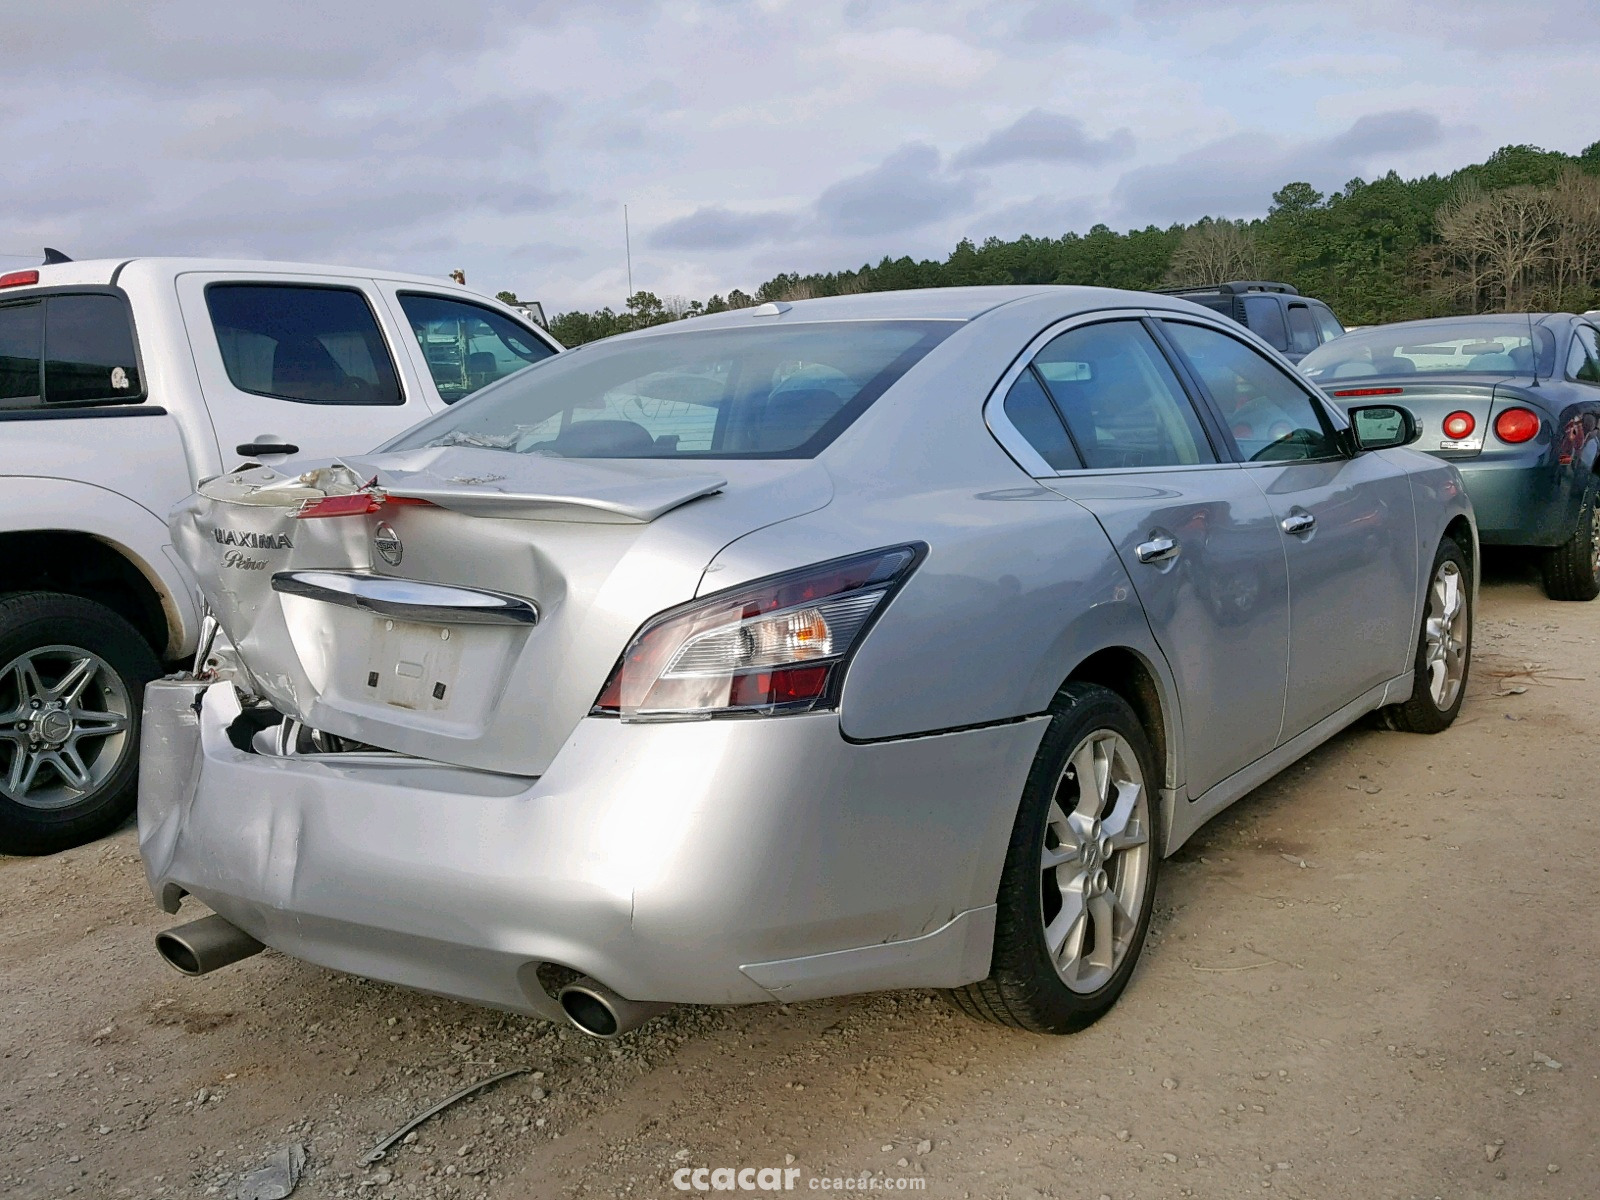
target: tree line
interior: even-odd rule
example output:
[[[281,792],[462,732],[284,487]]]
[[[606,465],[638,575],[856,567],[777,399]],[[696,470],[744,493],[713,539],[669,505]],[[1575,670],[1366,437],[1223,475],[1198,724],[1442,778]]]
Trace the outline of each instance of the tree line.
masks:
[[[1079,284],[1144,290],[1218,283],[1233,279],[1274,279],[1328,302],[1347,325],[1366,324],[1479,311],[1583,311],[1600,305],[1600,141],[1575,156],[1527,145],[1508,146],[1451,174],[1402,179],[1395,171],[1371,182],[1356,178],[1328,196],[1305,182],[1290,182],[1273,194],[1267,217],[1248,220],[1206,216],[1195,223],[1117,232],[1100,223],[1084,233],[960,242],[944,260],[889,258],[851,270],[809,274],[781,273],[747,293],[739,288],[701,300],[640,291],[629,297],[623,310],[565,311],[551,321],[552,333],[569,346],[637,328],[773,301],[913,288],[998,284]]]

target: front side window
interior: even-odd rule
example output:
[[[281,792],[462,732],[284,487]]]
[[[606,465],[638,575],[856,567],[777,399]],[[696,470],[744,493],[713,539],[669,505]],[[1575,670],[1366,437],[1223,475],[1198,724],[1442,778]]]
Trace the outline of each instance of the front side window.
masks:
[[[551,356],[555,351],[535,335],[503,315],[485,307],[452,298],[420,293],[399,293],[399,299],[442,400],[450,404],[495,381]]]
[[[1313,398],[1259,351],[1239,340],[1206,327],[1173,321],[1163,322],[1169,335],[1213,398],[1245,461],[1277,461],[1333,457],[1339,454],[1326,419]]]
[[[404,399],[389,352],[367,300],[358,289],[319,286],[262,284],[214,284],[206,290],[206,299],[228,375],[234,386],[245,392],[306,403],[364,405],[400,405]]]
[[[1292,353],[1305,354],[1317,348],[1321,341],[1308,307],[1303,304],[1291,304],[1288,308],[1289,348]]]
[[[44,357],[45,398],[48,404],[137,400],[143,395],[127,303],[118,296],[91,293],[54,295],[45,300]]]
[[[40,396],[40,378],[43,306],[37,301],[0,306],[0,407],[11,408],[37,403]]]
[[[692,326],[647,336],[605,340],[557,355],[482,392],[389,444],[386,449],[460,445],[564,458],[805,458],[819,453],[918,360],[959,325],[950,321],[859,321],[698,330]]]
[[[1169,364],[1148,332],[1136,321],[1116,321],[1075,328],[1055,338],[1039,352],[1031,366],[1063,419],[1083,465],[1091,469],[1146,468],[1214,463],[1216,459],[1193,407]]]

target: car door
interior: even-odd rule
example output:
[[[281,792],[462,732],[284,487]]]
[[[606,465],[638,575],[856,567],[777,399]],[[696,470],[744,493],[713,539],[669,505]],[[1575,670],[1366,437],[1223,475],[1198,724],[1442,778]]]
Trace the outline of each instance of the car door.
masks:
[[[398,364],[394,349],[395,334],[380,296],[369,281],[333,276],[190,272],[177,277],[179,301],[224,466],[248,460],[276,463],[293,454],[318,457],[365,452],[434,412],[408,364]]]
[[[1275,747],[1279,738],[1288,655],[1287,583],[1282,546],[1272,510],[1263,494],[1240,467],[1218,453],[1219,431],[1207,426],[1141,313],[1125,313],[1066,323],[1037,340],[1006,387],[1003,403],[990,421],[1005,443],[1025,445],[1032,473],[1094,514],[1122,560],[1178,688],[1189,794],[1195,797]]]
[[[1288,574],[1290,624],[1288,684],[1282,738],[1291,738],[1406,669],[1416,631],[1418,561],[1417,528],[1409,479],[1404,466],[1385,451],[1346,456],[1333,419],[1323,403],[1294,373],[1231,332],[1185,319],[1165,317],[1161,327],[1209,397],[1250,482],[1266,497],[1281,533]]]

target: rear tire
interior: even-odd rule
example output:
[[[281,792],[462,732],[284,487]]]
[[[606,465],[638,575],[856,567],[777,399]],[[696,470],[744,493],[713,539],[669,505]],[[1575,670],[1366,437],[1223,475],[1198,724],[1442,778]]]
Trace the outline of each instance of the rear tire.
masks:
[[[1153,750],[1133,710],[1120,696],[1098,685],[1071,683],[1062,690],[1024,789],[997,895],[997,923],[989,978],[947,993],[953,1004],[970,1016],[1024,1031],[1057,1034],[1083,1029],[1109,1010],[1127,985],[1142,949],[1153,905],[1160,851],[1159,776]],[[1096,787],[1079,788],[1081,777],[1093,777]]]
[[[1569,540],[1558,547],[1544,552],[1541,565],[1545,590],[1551,599],[1565,601],[1588,601],[1600,596],[1600,509],[1597,505],[1597,488],[1591,483],[1581,506],[1577,526]]]
[[[1442,541],[1436,553],[1425,602],[1415,658],[1413,692],[1407,701],[1380,709],[1380,716],[1389,729],[1415,733],[1438,733],[1449,727],[1457,717],[1465,695],[1472,647],[1473,580],[1462,549],[1448,536]]]
[[[136,792],[141,708],[144,686],[161,671],[152,649],[127,621],[104,605],[64,593],[30,592],[0,597],[0,854],[43,855],[76,846],[117,828],[133,811]]]

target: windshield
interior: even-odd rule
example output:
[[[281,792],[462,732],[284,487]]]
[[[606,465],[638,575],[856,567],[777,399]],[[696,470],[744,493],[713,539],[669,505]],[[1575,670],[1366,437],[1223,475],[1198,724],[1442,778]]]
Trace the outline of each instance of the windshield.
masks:
[[[953,322],[841,322],[699,331],[687,329],[644,338],[608,340],[560,354],[488,389],[386,446],[387,450],[459,445],[569,458],[809,458],[824,448],[915,362],[958,326]]]
[[[1465,318],[1417,325],[1383,326],[1346,334],[1308,354],[1300,363],[1300,370],[1310,378],[1323,381],[1366,376],[1433,373],[1499,375],[1532,374],[1537,346],[1537,373],[1548,376],[1553,368],[1554,338],[1549,330],[1529,323],[1525,318]]]

